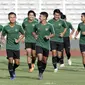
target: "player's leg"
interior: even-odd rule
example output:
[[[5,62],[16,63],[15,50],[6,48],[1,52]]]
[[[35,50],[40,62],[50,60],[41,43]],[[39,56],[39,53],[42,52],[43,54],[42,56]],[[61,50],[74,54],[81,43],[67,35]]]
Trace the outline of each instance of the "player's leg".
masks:
[[[61,59],[60,64],[64,65],[64,53],[65,41],[64,36],[63,38],[63,47]],[[61,65],[61,67],[62,67],[62,66]]]
[[[85,69],[85,45],[80,44],[80,49],[82,56],[82,62]]]
[[[27,56],[27,63],[29,68],[29,72],[32,72],[33,71],[31,61],[31,53],[32,51],[31,47],[31,43],[25,43],[25,47]]]
[[[36,67],[35,66],[36,56],[35,44],[36,43],[32,43],[32,68]]]
[[[42,77],[42,66],[43,62],[42,64],[43,54],[43,50],[40,46],[36,46],[36,53],[38,58],[37,65],[39,73],[39,78],[41,81]]]
[[[52,54],[52,63],[54,68],[54,72],[57,72],[58,71],[57,64],[57,54],[56,47],[56,43],[52,41],[50,43]]]
[[[85,69],[85,51],[81,53],[82,55],[82,62]]]
[[[62,55],[63,47],[63,43],[58,43],[58,49],[57,47],[58,53],[58,57],[60,61],[60,67],[64,67],[63,58],[61,57]]]
[[[60,64],[64,64],[64,49],[63,49],[61,57]]]
[[[49,50],[45,49],[43,49],[43,57],[42,62],[42,66],[43,70],[42,68],[42,73],[45,71],[46,67],[49,54]]]
[[[7,48],[6,52],[7,52],[8,64],[8,70],[10,75],[10,79],[13,80],[14,79],[13,72],[13,51],[12,50],[8,50]]]
[[[13,72],[14,78],[16,76],[15,73],[16,68],[20,65],[20,50],[12,52],[14,53],[14,61]]]
[[[69,37],[65,37],[65,47],[64,45],[66,54],[67,55],[68,65],[71,65],[72,64],[71,60],[70,47],[70,41]]]

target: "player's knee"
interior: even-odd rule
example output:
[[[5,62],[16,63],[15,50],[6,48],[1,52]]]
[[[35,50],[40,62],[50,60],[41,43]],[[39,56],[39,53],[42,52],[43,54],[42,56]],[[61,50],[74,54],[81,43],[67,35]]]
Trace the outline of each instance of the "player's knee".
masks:
[[[17,65],[20,65],[20,62],[16,62]]]
[[[52,56],[56,56],[57,55],[56,51],[52,51]]]
[[[15,64],[19,65],[20,64],[20,60],[15,60]]]
[[[32,51],[32,56],[35,57],[36,57],[36,52],[34,51]]]
[[[62,55],[62,51],[58,51],[58,57],[61,57]]]
[[[32,55],[35,59],[36,55],[34,52]]]
[[[27,52],[27,56],[30,57],[31,56],[31,52]]]
[[[8,61],[9,63],[13,63],[13,58],[9,58]]]
[[[31,49],[26,49],[26,52],[27,56],[31,56]]]
[[[82,52],[82,56],[85,57],[85,52]]]
[[[49,59],[47,57],[43,57],[43,62],[46,63],[47,63],[47,59]]]

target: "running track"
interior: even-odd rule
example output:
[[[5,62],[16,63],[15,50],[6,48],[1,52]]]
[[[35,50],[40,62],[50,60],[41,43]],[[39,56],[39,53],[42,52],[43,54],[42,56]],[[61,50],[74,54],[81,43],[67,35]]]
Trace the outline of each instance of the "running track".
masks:
[[[79,50],[71,50],[71,56],[75,57],[80,56],[81,56],[81,54]],[[4,50],[0,50],[0,56],[6,56],[6,51]],[[21,50],[20,52],[21,56],[25,56],[26,55],[25,50]],[[50,54],[51,56],[51,51]]]

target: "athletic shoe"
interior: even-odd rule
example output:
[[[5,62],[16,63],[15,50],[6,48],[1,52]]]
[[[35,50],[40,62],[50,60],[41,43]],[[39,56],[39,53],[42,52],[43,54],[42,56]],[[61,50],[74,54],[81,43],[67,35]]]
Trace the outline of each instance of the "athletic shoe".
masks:
[[[66,66],[64,64],[60,64],[61,69],[62,68]]]
[[[39,73],[39,80],[42,80],[43,78],[43,74],[41,73]]]
[[[72,65],[71,59],[68,59],[68,65]]]
[[[59,70],[58,69],[59,68],[54,69],[54,73],[55,73]]]
[[[14,80],[16,78],[14,77],[10,77],[10,80]]]

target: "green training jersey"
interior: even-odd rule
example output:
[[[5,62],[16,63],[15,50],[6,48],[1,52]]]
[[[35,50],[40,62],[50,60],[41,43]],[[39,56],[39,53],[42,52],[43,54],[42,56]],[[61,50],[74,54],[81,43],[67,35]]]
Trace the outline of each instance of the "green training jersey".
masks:
[[[0,25],[0,33],[2,31],[3,27],[4,26]]]
[[[33,22],[25,21],[23,22],[22,26],[25,32],[25,42],[35,43],[36,42],[35,37],[34,39],[32,32],[33,34],[33,31],[35,24],[39,23],[38,22],[34,20]]]
[[[81,44],[85,44],[85,35],[82,35],[82,32],[85,32],[85,24],[82,22],[78,24],[78,26],[77,31],[80,32],[80,38],[79,43]]]
[[[73,27],[71,23],[66,21],[67,29],[65,35],[64,33],[64,37],[69,37],[70,33],[70,28],[72,31]]]
[[[60,32],[61,34],[66,27],[67,27],[65,21],[64,21],[61,19],[60,19],[56,21],[55,19],[50,19],[52,20],[47,21],[53,25],[55,33],[55,35],[52,39],[51,37],[51,41],[59,42],[63,42],[63,38],[60,37]]]
[[[51,34],[49,33],[54,34],[54,30],[53,26],[49,23],[46,23],[46,25],[44,25],[40,23],[39,23],[37,24],[36,24],[34,28],[34,33],[35,31],[38,35],[38,38],[36,44],[36,46],[39,46],[48,50],[50,50],[50,40],[46,41],[45,42],[45,38],[44,40],[45,36],[49,36]]]
[[[18,39],[20,35],[21,34],[19,33],[24,34],[24,32],[21,26],[16,23],[15,24],[12,28],[8,23],[7,25],[3,27],[2,34],[3,36],[7,35],[6,42],[6,49],[15,50],[19,50],[20,48],[19,43],[15,43],[15,39]]]

